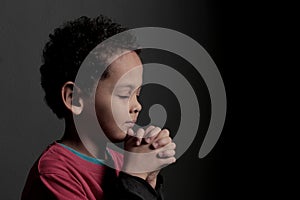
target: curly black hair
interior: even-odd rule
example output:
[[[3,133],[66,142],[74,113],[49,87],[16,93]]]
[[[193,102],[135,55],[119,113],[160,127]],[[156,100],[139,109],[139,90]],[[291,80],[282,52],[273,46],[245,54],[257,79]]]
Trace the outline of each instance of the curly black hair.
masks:
[[[101,15],[95,18],[91,18],[84,16],[74,20],[66,22],[60,27],[55,29],[53,34],[48,35],[50,39],[46,44],[43,51],[43,63],[40,68],[41,78],[41,85],[45,92],[45,100],[47,104],[57,116],[59,119],[64,118],[67,111],[61,97],[61,89],[67,81],[72,81],[74,82],[80,66],[88,54],[100,43],[112,36],[128,29],[114,22],[107,17]]]

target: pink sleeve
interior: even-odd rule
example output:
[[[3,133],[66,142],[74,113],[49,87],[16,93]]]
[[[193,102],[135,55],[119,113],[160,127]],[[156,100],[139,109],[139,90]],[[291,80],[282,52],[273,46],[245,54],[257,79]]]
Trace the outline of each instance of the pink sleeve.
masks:
[[[52,173],[48,173],[40,175],[41,180],[46,187],[56,198],[58,200],[71,200],[69,199],[76,200],[88,200],[79,182],[78,182],[70,177]]]

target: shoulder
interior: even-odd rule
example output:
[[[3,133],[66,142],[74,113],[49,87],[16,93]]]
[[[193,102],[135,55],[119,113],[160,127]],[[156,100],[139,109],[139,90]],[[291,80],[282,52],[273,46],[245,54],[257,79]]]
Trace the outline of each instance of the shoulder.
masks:
[[[78,176],[91,173],[95,174],[103,173],[104,167],[105,167],[104,163],[98,162],[91,162],[92,159],[97,160],[90,157],[87,159],[88,156],[80,155],[79,156],[79,152],[75,153],[71,150],[56,142],[55,142],[49,146],[42,154],[38,161],[37,165],[38,171],[40,175],[45,174],[59,174],[63,175],[70,174]]]
[[[72,183],[73,187],[79,183],[70,172],[70,165],[67,163],[70,163],[71,159],[70,155],[62,148],[56,143],[53,143],[47,147],[36,161],[32,167],[28,175],[22,194],[22,199],[46,199],[46,196],[56,195],[57,198],[57,191],[63,191],[57,186],[64,185]],[[79,185],[76,189],[80,190]]]
[[[59,174],[63,175],[69,172],[70,166],[73,166],[76,158],[67,150],[60,145],[58,143],[54,142],[46,148],[40,157],[37,162],[37,168],[40,175],[49,174]]]

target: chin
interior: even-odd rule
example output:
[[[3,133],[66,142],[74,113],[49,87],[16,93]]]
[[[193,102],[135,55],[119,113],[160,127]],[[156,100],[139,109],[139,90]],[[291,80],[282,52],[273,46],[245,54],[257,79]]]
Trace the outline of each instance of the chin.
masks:
[[[109,138],[111,142],[115,143],[119,143],[124,141],[126,137],[126,133],[125,133],[121,131],[117,132],[119,133],[112,135],[114,136]]]

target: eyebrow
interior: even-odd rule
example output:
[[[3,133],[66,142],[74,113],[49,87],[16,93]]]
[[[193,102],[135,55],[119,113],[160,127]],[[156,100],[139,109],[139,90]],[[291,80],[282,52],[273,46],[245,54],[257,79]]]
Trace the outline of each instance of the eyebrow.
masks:
[[[125,84],[127,85],[121,85],[117,87],[119,88],[123,88],[127,87],[131,89],[134,89],[135,87],[136,86],[129,84]],[[139,89],[143,86],[140,86],[136,89]]]

